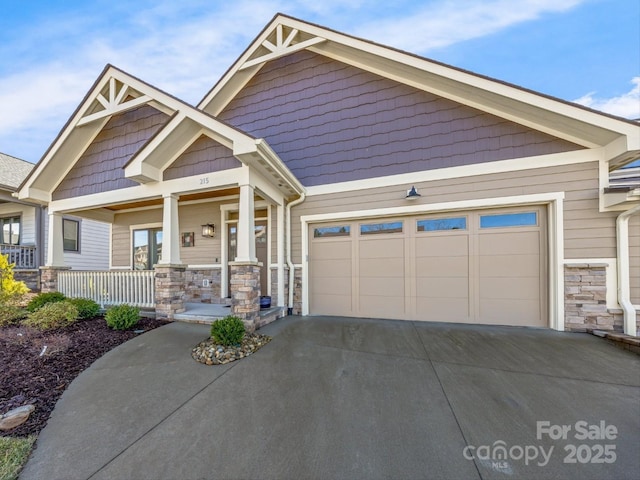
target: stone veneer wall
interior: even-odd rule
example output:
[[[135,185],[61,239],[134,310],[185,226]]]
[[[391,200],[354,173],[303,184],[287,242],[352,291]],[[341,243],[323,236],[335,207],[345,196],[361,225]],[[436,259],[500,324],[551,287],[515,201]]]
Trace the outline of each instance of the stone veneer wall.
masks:
[[[154,267],[155,273],[155,290],[156,318],[173,320],[174,314],[181,313],[185,310],[184,306],[185,292],[185,277],[186,265],[157,265]]]
[[[210,269],[187,269],[185,272],[185,303],[200,303],[215,304],[224,303],[221,298],[221,268],[212,268]],[[209,281],[209,287],[202,286],[205,279]]]
[[[15,280],[24,282],[30,290],[34,291],[38,291],[40,288],[40,271],[36,269],[32,269],[24,270],[20,269],[18,270],[14,270],[14,278]]]
[[[230,263],[230,285],[232,301],[231,308],[231,313],[236,316],[242,319],[248,332],[254,332],[260,311],[259,296],[260,298],[260,264],[251,262],[246,263],[239,262]]]
[[[54,292],[58,291],[58,273],[61,271],[70,269],[70,267],[40,267],[40,288],[42,293],[50,292]]]
[[[586,263],[582,264],[565,264],[565,331],[584,332],[591,329],[623,331],[622,318],[611,313],[608,309],[606,303],[606,272],[607,264],[595,263]]]

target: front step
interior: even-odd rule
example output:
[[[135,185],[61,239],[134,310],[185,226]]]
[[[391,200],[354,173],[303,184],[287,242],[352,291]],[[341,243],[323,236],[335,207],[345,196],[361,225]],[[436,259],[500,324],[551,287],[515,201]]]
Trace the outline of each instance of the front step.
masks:
[[[231,308],[224,305],[216,305],[212,307],[210,304],[186,304],[186,311],[174,315],[174,320],[184,322],[210,325],[215,321],[231,314]],[[256,322],[256,329],[257,329],[285,316],[287,311],[287,307],[274,307],[260,310],[258,319]]]

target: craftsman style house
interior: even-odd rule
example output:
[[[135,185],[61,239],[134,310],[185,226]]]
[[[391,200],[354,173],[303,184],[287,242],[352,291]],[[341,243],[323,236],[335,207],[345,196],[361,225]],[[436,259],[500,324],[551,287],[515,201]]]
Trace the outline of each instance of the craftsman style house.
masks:
[[[7,255],[10,263],[14,264],[14,274],[17,279],[25,282],[30,289],[35,290],[39,289],[40,272],[39,267],[43,265],[46,254],[47,222],[46,207],[40,204],[17,199],[13,195],[34,167],[33,164],[0,152],[0,254]],[[109,248],[108,236],[109,228],[106,223],[65,215],[63,219],[62,240],[65,265],[77,270],[99,270],[108,268]]]
[[[230,296],[232,311],[255,325],[260,295],[270,295],[274,304],[303,315],[331,315],[547,327],[559,330],[618,329],[635,333],[640,293],[640,185],[611,185],[609,173],[640,158],[640,125],[547,96],[282,15],[277,15],[195,108],[113,66],[107,66],[19,191],[20,199],[49,205],[51,237],[58,240],[64,215],[107,221],[111,226],[110,276],[145,275],[152,288],[157,315],[172,318],[190,302],[223,302]],[[52,241],[43,278],[48,288],[57,288],[64,262],[62,243]]]

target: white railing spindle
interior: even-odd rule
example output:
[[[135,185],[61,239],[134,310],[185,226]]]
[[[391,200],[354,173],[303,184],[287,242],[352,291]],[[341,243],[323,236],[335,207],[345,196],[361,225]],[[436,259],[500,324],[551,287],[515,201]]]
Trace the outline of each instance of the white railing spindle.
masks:
[[[153,308],[155,304],[154,292],[155,288],[154,271],[72,271],[59,271],[58,282],[59,291],[71,298],[89,298],[104,306],[126,304],[147,308]]]

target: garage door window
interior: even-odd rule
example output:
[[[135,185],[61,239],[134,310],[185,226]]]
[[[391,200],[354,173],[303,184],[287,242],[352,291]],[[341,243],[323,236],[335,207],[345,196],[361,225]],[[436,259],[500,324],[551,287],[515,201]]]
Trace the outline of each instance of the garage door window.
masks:
[[[340,225],[342,226],[320,227],[314,229],[314,238],[320,238],[347,237],[350,235],[350,225]]]
[[[480,215],[480,228],[499,228],[525,226],[537,226],[537,216],[536,212],[524,212],[522,213],[490,215]]]
[[[458,217],[454,218],[443,218],[439,219],[417,220],[417,232],[430,231],[457,230],[466,230],[467,226],[466,217]]]
[[[360,224],[360,231],[361,235],[383,234],[394,233],[402,233],[403,229],[403,222],[390,222],[386,223],[364,224]]]

